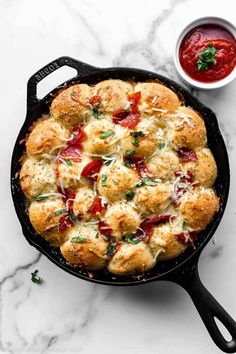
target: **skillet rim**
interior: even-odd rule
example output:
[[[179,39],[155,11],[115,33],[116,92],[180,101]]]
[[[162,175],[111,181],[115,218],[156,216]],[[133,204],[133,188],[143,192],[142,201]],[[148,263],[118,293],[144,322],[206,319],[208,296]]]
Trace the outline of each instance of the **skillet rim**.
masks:
[[[229,160],[225,143],[219,128],[216,116],[212,110],[203,104],[186,89],[181,85],[173,80],[166,77],[150,71],[136,68],[117,67],[101,68],[97,68],[78,61],[78,64],[88,65],[85,74],[79,75],[64,82],[70,86],[73,82],[90,83],[102,80],[108,78],[114,78],[127,79],[132,77],[141,76],[146,77],[146,81],[151,80],[157,80],[181,95],[185,101],[193,101],[193,109],[197,109],[203,117],[202,111],[205,116],[204,118],[209,117],[214,128],[213,133],[213,141],[216,141],[220,147],[226,171],[225,172],[224,188],[221,197],[222,197],[219,210],[211,222],[208,228],[202,232],[203,236],[199,246],[185,259],[178,264],[178,259],[176,265],[164,273],[150,276],[148,271],[145,275],[145,278],[140,279],[132,277],[119,277],[107,272],[107,278],[109,274],[110,279],[106,280],[106,272],[102,271],[105,275],[105,279],[93,278],[89,277],[88,272],[83,270],[79,272],[74,268],[62,263],[55,257],[51,249],[53,247],[47,246],[50,252],[42,245],[32,239],[32,227],[29,221],[26,223],[22,216],[24,212],[22,209],[23,202],[19,197],[19,183],[15,176],[18,171],[18,157],[20,148],[19,141],[25,137],[26,132],[34,120],[38,118],[36,112],[45,107],[51,99],[51,95],[55,94],[64,84],[59,85],[47,94],[43,99],[28,103],[26,118],[17,137],[12,156],[11,167],[11,191],[14,205],[24,236],[29,244],[33,246],[59,267],[71,274],[81,279],[100,284],[126,286],[144,284],[156,280],[168,280],[176,272],[183,271],[197,262],[201,252],[210,240],[217,228],[223,216],[226,206],[228,197],[230,180]],[[218,158],[214,155],[217,165],[219,164]],[[34,79],[34,74],[29,80]],[[207,127],[207,135],[210,134]],[[156,271],[154,267],[151,271]],[[99,75],[104,77],[99,78]]]

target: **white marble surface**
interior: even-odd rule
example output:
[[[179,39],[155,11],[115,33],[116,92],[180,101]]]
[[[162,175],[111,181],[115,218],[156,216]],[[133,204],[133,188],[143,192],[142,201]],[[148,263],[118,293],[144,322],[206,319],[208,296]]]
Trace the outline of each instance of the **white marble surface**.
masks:
[[[25,0],[0,0],[0,97],[1,107],[0,132],[1,182],[0,186],[1,200],[0,287],[0,352],[15,353],[51,352],[89,354],[93,352],[102,353],[151,353],[212,354],[221,353],[212,342],[187,294],[177,285],[163,282],[153,283],[141,287],[117,288],[94,285],[70,276],[55,266],[28,245],[23,236],[11,200],[9,182],[10,161],[14,142],[25,116],[26,104],[26,83],[29,76],[51,60],[63,55],[68,55],[98,66],[133,66],[156,71],[179,81],[173,66],[172,54],[177,32],[189,21],[198,16],[211,15],[221,15],[236,23],[235,0],[217,1],[151,0],[145,1],[123,0],[116,1],[102,0],[43,0],[39,1]],[[204,283],[231,315],[236,319],[236,215],[236,116],[235,112],[236,80],[225,88],[214,92],[199,92],[194,89],[194,94],[215,111],[226,140],[231,162],[232,183],[228,205],[223,220],[215,235],[215,245],[211,242],[204,251],[200,260],[200,274]],[[71,76],[63,70],[56,78],[41,85],[41,94],[47,92],[56,84]],[[30,274],[37,268],[45,281],[41,286],[31,283]]]

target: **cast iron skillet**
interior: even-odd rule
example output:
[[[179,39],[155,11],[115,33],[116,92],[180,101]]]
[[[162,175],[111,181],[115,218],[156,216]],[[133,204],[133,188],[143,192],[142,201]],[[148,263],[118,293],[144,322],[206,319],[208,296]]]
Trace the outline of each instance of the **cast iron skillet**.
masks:
[[[61,57],[46,65],[29,79],[27,89],[27,115],[19,134],[14,148],[11,167],[11,187],[14,204],[26,240],[58,266],[69,273],[77,277],[91,282],[108,285],[138,285],[157,280],[172,281],[182,286],[190,295],[211,337],[221,350],[228,353],[236,353],[236,323],[207,290],[200,281],[197,268],[199,256],[202,250],[210,240],[218,226],[223,215],[228,196],[230,175],[228,157],[225,145],[219,129],[215,114],[208,108],[201,103],[180,85],[169,79],[155,73],[139,69],[129,68],[97,68],[68,57]],[[24,139],[29,128],[33,121],[48,111],[48,107],[52,99],[53,94],[57,91],[58,87],[40,101],[37,97],[37,84],[48,75],[64,65],[77,69],[77,76],[66,82],[67,85],[73,82],[94,83],[108,78],[131,79],[139,81],[158,80],[175,91],[184,98],[185,104],[192,107],[201,114],[205,121],[207,130],[208,144],[215,158],[218,168],[218,175],[215,186],[217,193],[221,199],[220,209],[205,231],[200,234],[196,250],[188,250],[176,259],[165,262],[161,262],[149,272],[140,277],[118,277],[106,271],[94,272],[93,277],[86,271],[70,267],[65,261],[58,250],[51,248],[44,239],[36,235],[29,221],[25,206],[25,199],[19,185],[18,172],[20,167],[19,160],[24,150],[24,146],[18,142]],[[215,318],[222,322],[232,336],[232,340],[226,341],[216,323]]]

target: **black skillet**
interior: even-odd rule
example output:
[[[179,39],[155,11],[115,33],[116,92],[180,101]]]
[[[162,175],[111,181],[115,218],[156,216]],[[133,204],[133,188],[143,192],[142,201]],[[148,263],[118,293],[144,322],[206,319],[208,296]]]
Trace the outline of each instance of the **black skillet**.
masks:
[[[200,281],[197,267],[200,254],[213,235],[223,215],[228,196],[230,175],[227,151],[222,136],[220,132],[215,114],[208,108],[201,103],[189,92],[172,80],[152,72],[131,68],[97,68],[68,57],[61,57],[46,65],[29,79],[27,89],[27,115],[24,123],[17,138],[12,157],[11,172],[11,187],[14,204],[26,240],[58,266],[69,273],[77,277],[91,282],[108,285],[118,285],[123,286],[144,284],[151,281],[162,280],[175,282],[183,287],[190,295],[211,337],[221,350],[228,353],[236,353],[236,323],[207,290]],[[218,168],[218,176],[215,184],[215,188],[221,200],[220,209],[205,231],[199,235],[196,250],[188,250],[176,259],[159,263],[151,271],[140,277],[119,277],[104,271],[94,272],[93,277],[86,271],[70,267],[61,256],[59,251],[49,246],[45,240],[37,235],[30,224],[25,205],[25,199],[19,185],[18,172],[20,168],[19,161],[25,147],[19,143],[25,136],[33,121],[47,112],[54,93],[60,88],[58,87],[40,101],[37,97],[37,84],[51,73],[64,65],[77,69],[77,76],[66,82],[67,86],[74,82],[79,82],[91,84],[108,78],[131,79],[138,81],[158,80],[175,91],[184,98],[185,104],[190,106],[200,113],[204,120],[207,130],[208,144],[215,158]],[[216,323],[217,318],[227,329],[233,338],[227,342]]]

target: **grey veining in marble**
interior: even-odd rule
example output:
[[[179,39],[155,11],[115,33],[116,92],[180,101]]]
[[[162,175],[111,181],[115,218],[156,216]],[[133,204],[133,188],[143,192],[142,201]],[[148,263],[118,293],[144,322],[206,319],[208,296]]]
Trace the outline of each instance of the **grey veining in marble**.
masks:
[[[196,17],[208,15],[220,15],[236,23],[235,0],[220,2],[210,0],[159,0],[138,1],[128,0],[113,1],[105,0],[53,0],[49,1],[11,0],[0,0],[0,41],[1,45],[0,66],[1,77],[0,86],[1,117],[0,122],[1,179],[0,190],[1,203],[0,284],[0,353],[100,353],[171,354],[175,353],[210,354],[221,353],[212,342],[187,294],[177,285],[165,282],[130,288],[113,288],[91,284],[68,275],[26,243],[24,238],[11,201],[9,180],[10,160],[14,142],[25,116],[26,106],[26,84],[29,77],[45,64],[62,55],[68,55],[96,66],[132,66],[154,71],[180,82],[173,65],[172,56],[177,34],[183,26]],[[228,311],[236,319],[236,256],[236,187],[234,182],[236,178],[236,110],[236,81],[223,89],[212,92],[207,92],[191,89],[193,94],[215,111],[229,151],[232,181],[228,205],[223,219],[214,237],[214,242],[209,242],[200,259],[200,274],[203,282]],[[68,78],[72,73],[63,69],[53,77],[39,85],[41,95]],[[31,274],[36,268],[44,281],[41,285],[31,283]]]

